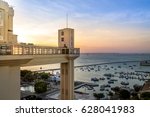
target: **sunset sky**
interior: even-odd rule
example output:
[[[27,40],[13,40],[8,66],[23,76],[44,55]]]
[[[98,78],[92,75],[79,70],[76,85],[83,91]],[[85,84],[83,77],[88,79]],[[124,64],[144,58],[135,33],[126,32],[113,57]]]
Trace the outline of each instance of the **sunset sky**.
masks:
[[[27,42],[45,45],[56,46],[58,42],[57,39],[57,33],[58,29],[66,27],[66,14],[69,13],[69,27],[75,29],[75,46],[81,48],[81,52],[87,52],[118,53],[150,53],[150,0],[5,0],[12,6],[13,6],[15,11],[14,22],[14,33],[18,35],[18,42]]]

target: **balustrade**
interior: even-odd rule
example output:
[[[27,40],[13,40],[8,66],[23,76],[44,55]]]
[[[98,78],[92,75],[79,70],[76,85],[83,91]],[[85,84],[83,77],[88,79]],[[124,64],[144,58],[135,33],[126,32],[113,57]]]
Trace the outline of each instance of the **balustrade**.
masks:
[[[62,48],[56,47],[40,46],[31,45],[23,44],[18,44],[12,45],[4,44],[0,44],[0,55],[57,55],[64,54],[75,55],[79,55],[80,53],[80,49],[78,48]]]

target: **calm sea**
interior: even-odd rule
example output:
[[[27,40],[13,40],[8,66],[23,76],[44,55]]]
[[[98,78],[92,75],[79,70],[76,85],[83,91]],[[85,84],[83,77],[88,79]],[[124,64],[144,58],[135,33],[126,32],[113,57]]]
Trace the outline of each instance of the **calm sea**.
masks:
[[[88,54],[81,54],[79,58],[75,60],[75,65],[83,65],[90,64],[105,63],[111,62],[126,61],[139,61],[146,60],[150,60],[150,54],[119,54],[113,53],[109,54],[105,53],[107,54],[103,53],[92,53]]]
[[[99,87],[95,88],[95,92],[99,92],[100,90],[100,86],[105,85],[110,83],[107,82],[111,80],[109,79],[108,79],[103,75],[106,74],[114,74],[114,76],[115,77],[111,78],[116,80],[114,83],[110,84],[112,88],[113,87],[118,86],[122,86],[121,82],[129,82],[129,83],[128,87],[133,88],[133,85],[137,84],[142,85],[144,84],[145,80],[138,80],[143,78],[150,79],[150,76],[146,76],[145,78],[146,73],[136,72],[137,71],[149,71],[150,73],[150,66],[140,66],[139,61],[148,60],[150,60],[150,54],[115,54],[117,53],[111,54],[103,54],[93,53],[89,53],[87,54],[81,54],[80,57],[75,60],[75,66],[89,65],[94,64],[98,64],[100,65],[87,66],[83,67],[79,67],[75,68],[75,80],[78,81],[90,82],[95,83],[99,85]],[[50,65],[52,64],[48,65],[39,66],[25,67],[21,69],[37,70],[42,70],[60,68],[60,66],[61,65],[57,64]],[[142,76],[136,75],[128,75],[129,78],[119,78],[120,75],[119,74],[120,72],[127,73],[137,73],[142,74]],[[92,95],[93,94],[93,90],[88,90],[85,88],[80,88],[79,91],[87,92],[88,93]],[[91,78],[102,78],[105,77],[105,80],[100,80],[96,82],[91,81]],[[60,72],[59,70],[55,70],[57,71],[53,71],[53,73]],[[114,62],[121,62],[119,63],[112,63]],[[130,77],[134,77],[135,79],[130,78]],[[108,64],[103,64],[103,63],[107,63]]]
[[[91,78],[96,77],[98,78],[103,77],[104,74],[107,73],[124,72],[144,71],[150,71],[150,67],[141,67],[139,64],[139,62],[126,62],[126,65],[123,64],[125,63],[116,63],[103,65],[99,65],[101,68],[100,67],[98,72],[98,66],[93,66],[94,70],[86,71],[87,67],[82,68],[84,69],[78,68],[76,68],[75,71],[75,80],[90,82],[91,82]],[[81,54],[80,57],[75,60],[75,66],[89,65],[94,64],[108,63],[115,62],[133,61],[139,61],[146,60],[150,60],[150,54],[124,54],[110,53],[112,54],[104,53],[83,53],[85,54]],[[49,65],[37,66],[27,67],[21,68],[24,69],[37,70],[41,70],[42,67],[42,70],[51,69],[60,68],[60,65],[58,64],[51,64]],[[131,81],[130,80],[131,84],[135,84],[134,82],[140,83],[137,81]],[[129,66],[133,66],[133,69],[130,69]],[[121,68],[118,68],[118,66],[121,66]],[[60,72],[58,71],[54,71],[54,73],[56,72]],[[104,83],[106,82],[102,82],[100,83]]]

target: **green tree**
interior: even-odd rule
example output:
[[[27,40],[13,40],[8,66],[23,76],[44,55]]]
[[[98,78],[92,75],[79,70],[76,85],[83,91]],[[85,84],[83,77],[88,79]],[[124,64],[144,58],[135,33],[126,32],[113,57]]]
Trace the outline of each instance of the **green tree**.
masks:
[[[21,70],[21,80],[25,82],[32,82],[36,79],[35,78],[33,74],[32,71],[26,70]]]
[[[142,86],[135,84],[133,87],[135,91],[135,92],[139,92],[142,87]]]
[[[109,96],[113,96],[113,92],[109,91],[109,95],[108,93]]]
[[[49,74],[48,73],[44,73],[44,72],[40,74],[41,78],[44,79],[48,79],[49,78]]]
[[[132,96],[131,99],[134,100],[139,100],[139,97],[137,92],[132,92],[131,95]]]
[[[117,86],[113,88],[110,88],[116,93],[114,94],[118,94],[119,93],[121,88]]]
[[[93,93],[93,95],[97,100],[101,98],[104,98],[106,96],[102,93]]]
[[[121,89],[119,95],[120,99],[125,100],[129,100],[130,98],[130,92],[129,91],[125,89]]]
[[[21,70],[21,77],[26,77],[28,75],[32,75],[32,71],[28,70]]]
[[[148,100],[150,100],[150,92],[145,92],[141,94],[141,99]]]
[[[47,91],[47,83],[42,80],[37,80],[35,83],[34,88],[36,93],[43,93]]]

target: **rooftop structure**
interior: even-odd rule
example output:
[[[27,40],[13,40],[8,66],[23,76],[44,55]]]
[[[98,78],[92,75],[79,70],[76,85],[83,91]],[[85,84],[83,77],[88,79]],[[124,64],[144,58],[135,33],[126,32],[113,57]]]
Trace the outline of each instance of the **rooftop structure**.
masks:
[[[58,32],[58,41],[59,47],[65,47],[70,48],[74,48],[74,29],[68,28],[63,28],[65,29],[60,29]]]

